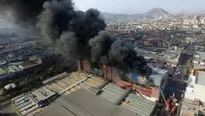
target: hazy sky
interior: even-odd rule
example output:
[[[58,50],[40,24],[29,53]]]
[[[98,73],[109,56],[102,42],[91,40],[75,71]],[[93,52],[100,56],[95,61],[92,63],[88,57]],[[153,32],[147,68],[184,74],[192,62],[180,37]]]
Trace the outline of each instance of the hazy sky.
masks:
[[[143,13],[153,8],[162,8],[171,13],[178,13],[184,11],[188,11],[193,12],[198,11],[205,10],[205,0],[74,0],[75,4],[76,7],[80,10],[86,10],[90,8],[96,8],[101,11],[105,12],[114,13],[125,13],[132,14],[139,13]]]

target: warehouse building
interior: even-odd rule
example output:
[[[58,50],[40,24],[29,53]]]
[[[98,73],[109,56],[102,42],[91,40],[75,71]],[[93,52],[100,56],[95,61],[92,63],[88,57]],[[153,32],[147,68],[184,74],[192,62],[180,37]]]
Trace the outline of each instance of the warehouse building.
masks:
[[[57,94],[51,91],[45,87],[41,87],[43,88],[40,88],[28,94],[24,94],[12,99],[12,105],[18,114],[25,115],[26,115],[36,110],[40,107],[44,106],[48,104],[52,101],[57,97],[58,97]]]
[[[79,89],[76,91],[64,96],[62,96],[58,99],[46,109],[39,113],[37,116],[56,116],[57,114],[63,116],[106,116],[149,116],[152,112],[156,104],[156,102],[154,102],[143,97],[139,95],[138,95],[134,92],[129,91],[129,89],[123,89],[116,85],[112,83],[110,83],[101,89],[101,93],[97,94],[92,92],[87,89]]]
[[[72,93],[72,94],[67,95],[60,98],[53,104],[43,111],[36,116],[54,116],[58,115],[63,116],[137,116],[137,114],[127,109],[120,106],[115,105],[102,97],[97,96],[83,89],[81,89],[77,91]]]
[[[24,112],[18,110],[21,114],[28,115],[32,115],[38,113],[37,116],[56,116],[57,114],[61,116],[82,116],[80,115],[89,116],[106,116],[104,115],[113,116],[147,116],[151,115],[154,108],[159,97],[159,90],[158,88],[147,86],[149,85],[136,84],[129,82],[124,81],[121,79],[121,75],[118,70],[112,67],[106,65],[100,66],[94,66],[87,61],[78,61],[79,72],[75,72],[62,78],[57,78],[53,80],[46,81],[45,85],[41,88],[33,91],[26,95],[33,101],[26,104],[30,104],[34,103],[35,107],[29,108]],[[52,96],[58,97],[58,95],[63,95],[60,97],[51,104],[48,103],[50,102],[49,98],[53,98]],[[50,104],[48,105],[50,106],[41,108],[39,107]]]
[[[39,107],[42,107],[50,103],[50,101],[51,101],[58,97],[57,93],[53,92],[47,88],[46,87],[42,87],[42,88],[35,90],[34,91],[30,93],[30,97],[36,102],[34,103],[37,103]]]
[[[21,95],[13,99],[12,100],[12,104],[14,105],[12,105],[16,111],[19,115],[26,115],[31,112],[37,109],[38,107],[38,106],[33,99],[32,100],[28,94],[24,94],[22,95]]]
[[[122,75],[116,68],[109,66],[105,64],[101,66],[94,66],[88,61],[82,60],[78,60],[78,70],[81,71],[92,74],[97,75],[102,78],[106,80],[112,81],[113,82],[121,86],[121,87],[125,87],[124,85],[128,85],[133,86],[133,90],[135,90],[135,88],[140,88],[139,91],[141,94],[146,95],[150,95],[147,97],[154,97],[156,99],[160,98],[159,97],[159,88],[155,87],[149,87],[149,86],[145,84],[146,85],[140,84],[132,84],[129,82],[128,82],[125,84],[124,83],[126,82],[122,81]],[[142,82],[143,82],[143,77],[137,76],[138,79],[139,80]],[[131,78],[136,77],[134,73],[134,76],[132,73]],[[123,84],[120,84],[120,82],[123,82]],[[147,90],[147,92],[143,92],[146,90]],[[135,78],[131,79],[133,80]],[[129,79],[129,76],[128,77]],[[151,89],[148,89],[149,88]]]
[[[79,72],[75,72],[70,75],[67,75],[63,73],[59,75],[62,76],[62,74],[66,76],[64,78],[57,78],[57,80],[51,81],[50,80],[46,81],[45,85],[42,87],[27,94],[23,94],[12,99],[12,105],[17,113],[20,115],[25,115],[32,116],[37,114],[46,108],[44,106],[48,105],[61,95],[68,95],[80,89],[85,89],[89,91],[93,91],[93,90],[89,88],[93,88],[91,87],[99,88],[105,84],[105,81],[96,77],[92,76],[92,78],[88,78],[89,76],[88,74]],[[26,107],[28,106],[33,106],[31,107]]]

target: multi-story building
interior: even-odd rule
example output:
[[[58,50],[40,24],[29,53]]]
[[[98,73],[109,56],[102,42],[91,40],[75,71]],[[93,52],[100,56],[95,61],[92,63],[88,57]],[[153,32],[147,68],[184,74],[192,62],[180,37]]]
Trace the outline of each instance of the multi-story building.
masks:
[[[96,68],[91,65],[89,61],[82,60],[78,60],[78,66],[79,70],[81,70],[85,72],[90,73],[96,74],[101,77],[107,80],[109,80],[115,83],[118,83],[121,87],[126,86],[126,84],[121,84],[118,82],[123,82],[122,80],[122,76],[120,72],[115,68],[107,65],[105,63],[104,65],[99,67],[100,68]],[[159,88],[155,87],[151,87],[147,85],[137,84],[135,85],[133,85],[133,90],[136,90],[138,88],[139,93],[140,93],[148,97],[150,97],[156,100],[159,98]],[[139,76],[138,78],[144,78]],[[129,81],[128,83],[130,83]],[[145,92],[146,91],[148,92]]]

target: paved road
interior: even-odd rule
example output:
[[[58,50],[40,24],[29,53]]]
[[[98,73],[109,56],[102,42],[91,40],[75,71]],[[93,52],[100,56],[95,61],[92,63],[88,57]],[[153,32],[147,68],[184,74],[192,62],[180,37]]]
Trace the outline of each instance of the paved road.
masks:
[[[179,62],[173,73],[171,77],[169,77],[165,86],[164,93],[165,97],[168,98],[168,97],[173,95],[174,92],[175,98],[177,98],[179,102],[183,99],[183,95],[186,88],[185,84],[184,83],[185,79],[187,78],[184,78],[188,75],[186,73],[187,67],[186,69],[187,65],[186,67],[188,61],[193,57],[194,51],[192,47],[194,46],[190,46],[185,49],[187,50],[184,50],[181,54],[180,59],[179,57]]]

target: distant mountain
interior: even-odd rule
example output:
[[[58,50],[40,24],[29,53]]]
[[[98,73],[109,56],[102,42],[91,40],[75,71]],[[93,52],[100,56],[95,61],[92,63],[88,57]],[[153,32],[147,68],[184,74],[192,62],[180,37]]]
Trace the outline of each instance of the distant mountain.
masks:
[[[166,18],[170,16],[170,14],[168,12],[161,8],[154,8],[150,10],[143,15],[147,18]]]
[[[101,14],[104,18],[106,22],[122,21],[130,21],[137,20],[144,17],[143,16],[142,14],[126,15],[128,14],[115,14],[109,13],[101,12]]]
[[[145,18],[166,18],[170,16],[170,14],[166,11],[164,9],[158,8],[154,8],[143,14],[135,14],[131,15],[125,14],[116,14],[101,12],[101,14],[104,18],[106,22],[121,21],[130,21],[137,20]]]

